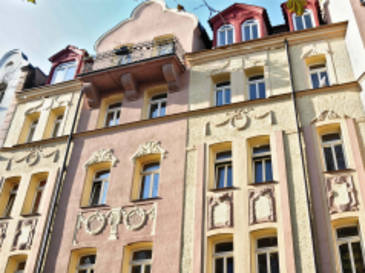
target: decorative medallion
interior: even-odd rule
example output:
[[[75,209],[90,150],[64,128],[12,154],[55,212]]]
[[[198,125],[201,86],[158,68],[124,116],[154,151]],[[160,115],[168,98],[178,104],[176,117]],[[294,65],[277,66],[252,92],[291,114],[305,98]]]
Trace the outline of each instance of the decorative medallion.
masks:
[[[118,159],[113,155],[113,151],[110,149],[100,149],[100,150],[93,153],[89,160],[85,162],[83,166],[85,171],[89,168],[88,167],[94,164],[102,162],[111,162],[112,166],[115,166],[116,162],[118,162]]]
[[[29,220],[25,220],[19,221],[11,249],[12,251],[17,250],[30,250],[32,245],[36,227],[37,223],[37,219],[27,219]]]
[[[352,176],[348,175],[349,176],[343,176],[328,178],[326,179],[327,193],[328,203],[330,215],[331,214],[350,211],[358,211],[358,203],[356,197]]]
[[[154,221],[155,217],[156,209],[156,205],[155,203],[151,209],[147,211],[137,206],[127,212],[123,209],[122,211],[125,221],[126,228],[133,231],[141,229],[141,228],[145,223],[147,219],[147,215],[151,215],[151,217]]]
[[[5,240],[7,228],[8,227],[8,223],[0,223],[0,251],[1,251],[4,240]]]
[[[255,190],[250,191],[249,196],[250,223],[252,225],[267,222],[275,222],[276,220],[275,202],[274,191],[274,187],[262,187]]]
[[[228,193],[217,194],[208,197],[208,229],[210,230],[218,228],[226,228],[233,227],[233,191]]]
[[[312,119],[311,123],[313,124],[314,123],[324,121],[328,119],[328,120],[335,119],[347,118],[349,116],[345,115],[341,115],[332,110],[325,110],[321,112],[316,118]]]
[[[144,144],[140,145],[140,146],[137,152],[133,155],[131,159],[134,164],[137,158],[152,154],[161,154],[161,158],[162,160],[167,152],[167,151],[162,148],[159,141],[149,141]]]

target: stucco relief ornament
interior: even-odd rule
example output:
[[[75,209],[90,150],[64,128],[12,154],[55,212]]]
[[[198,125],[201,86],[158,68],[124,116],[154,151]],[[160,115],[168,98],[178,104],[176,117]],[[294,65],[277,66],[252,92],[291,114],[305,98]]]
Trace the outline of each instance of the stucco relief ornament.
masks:
[[[225,193],[213,195],[208,197],[208,229],[211,230],[217,228],[233,227],[233,192],[228,192],[230,193]]]
[[[249,58],[245,57],[244,60],[244,65],[245,63],[244,67],[247,69],[248,68],[260,66],[267,66],[267,60],[258,59],[254,58]]]
[[[12,162],[17,163],[25,162],[27,166],[32,166],[38,163],[41,158],[49,158],[53,157],[53,162],[56,162],[57,160],[59,150],[57,149],[54,150],[48,153],[44,153],[42,148],[41,146],[37,146],[29,149],[27,151],[26,155],[18,159],[11,159],[13,158],[8,159],[6,170],[10,170],[12,165]]]
[[[19,221],[11,249],[12,251],[17,250],[30,250],[32,245],[34,236],[37,223],[37,219],[28,219],[30,220],[25,220]]]
[[[0,223],[0,251],[1,251],[4,240],[5,240],[6,234],[8,223]]]
[[[137,152],[133,155],[131,159],[134,164],[137,158],[152,154],[161,154],[161,158],[162,160],[167,152],[167,151],[162,148],[159,141],[149,141],[144,144],[140,145],[140,146]]]
[[[156,204],[154,204],[151,209],[147,210],[145,210],[137,206],[127,212],[123,208],[122,211],[124,218],[124,222],[126,226],[127,229],[134,231],[141,229],[144,225],[147,219],[147,215],[151,215],[151,217],[154,221],[155,218],[156,210]]]
[[[275,202],[274,189],[273,187],[262,187],[255,190],[249,192],[249,198],[250,221],[250,225],[252,225],[267,222],[275,222],[276,220]]]
[[[323,55],[331,53],[331,52],[325,49],[318,49],[316,45],[312,44],[309,50],[305,52],[301,55],[301,59],[304,59],[312,56]]]
[[[329,210],[330,214],[345,212],[350,211],[358,211],[358,203],[356,197],[353,181],[351,176],[340,176],[338,177],[326,178],[327,194]]]
[[[316,118],[312,119],[311,123],[313,124],[314,123],[323,121],[327,120],[336,119],[346,118],[349,116],[345,115],[341,115],[332,110],[325,110],[321,112]]]
[[[47,101],[46,105],[49,105],[44,107],[43,108],[42,110],[50,110],[55,108],[60,107],[64,105],[66,106],[70,106],[71,105],[71,101],[69,100],[59,100],[59,96],[57,95],[53,96],[48,98],[42,97],[40,102],[37,105],[30,108],[26,110],[24,114],[27,115],[40,111],[42,107],[45,103]]]
[[[104,162],[111,162],[112,166],[116,166],[115,165],[118,161],[118,160],[113,154],[113,153],[112,149],[101,149],[98,151],[94,152],[90,158],[83,164],[84,170],[87,170],[89,166],[90,166],[97,163]]]

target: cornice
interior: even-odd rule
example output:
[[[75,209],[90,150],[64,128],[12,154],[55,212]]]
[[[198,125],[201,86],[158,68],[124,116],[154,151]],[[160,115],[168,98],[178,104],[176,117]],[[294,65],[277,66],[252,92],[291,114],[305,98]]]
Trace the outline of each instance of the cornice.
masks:
[[[339,23],[321,26],[315,28],[292,32],[288,32],[264,37],[257,39],[214,48],[192,53],[188,53],[185,55],[186,59],[190,66],[202,64],[220,59],[228,58],[236,56],[241,56],[244,54],[248,54],[260,52],[271,49],[284,48],[284,40],[287,39],[290,46],[294,45],[307,43],[315,41],[344,37],[346,33],[348,22],[341,22]]]
[[[11,152],[19,150],[23,150],[29,148],[40,146],[44,147],[46,145],[57,143],[59,143],[59,145],[66,143],[67,139],[68,139],[68,135],[59,137],[55,138],[52,138],[36,141],[28,143],[21,144],[17,144],[11,147],[4,147],[0,148],[0,152]]]
[[[82,84],[79,80],[75,79],[73,80],[67,81],[55,84],[52,84],[34,88],[20,91],[15,94],[18,103],[22,103],[30,101],[39,99],[43,97],[58,95],[68,93],[76,92],[81,91],[82,85]]]
[[[364,80],[365,82],[365,71],[358,79],[358,82],[361,84]]]

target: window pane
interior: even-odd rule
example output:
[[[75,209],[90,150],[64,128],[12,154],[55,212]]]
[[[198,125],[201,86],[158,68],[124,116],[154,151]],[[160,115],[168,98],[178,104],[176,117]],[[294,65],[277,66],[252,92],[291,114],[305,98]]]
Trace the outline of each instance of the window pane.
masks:
[[[258,37],[258,25],[254,24],[252,27],[252,37],[253,39],[257,39]]]
[[[233,273],[234,271],[234,261],[233,257],[229,257],[231,258],[227,258],[227,271],[225,272],[229,273]]]
[[[114,112],[109,112],[107,115],[106,119],[106,123],[105,123],[107,127],[113,126],[115,125],[114,122]]]
[[[340,134],[338,133],[334,133],[330,134],[327,134],[322,136],[322,141],[325,142],[329,142],[339,140],[341,140]]]
[[[158,117],[158,104],[151,104],[150,107],[150,118],[154,118]]]
[[[217,91],[216,94],[216,106],[220,106],[223,105],[223,91]]]
[[[233,243],[231,242],[223,242],[225,243],[220,243],[215,245],[215,253],[228,252],[232,252],[233,250]]]
[[[105,179],[109,178],[110,172],[109,170],[104,170],[106,171],[101,171],[97,173],[95,177],[97,178],[95,179]]]
[[[225,87],[225,86],[229,87],[230,85],[230,81],[225,81],[227,82],[221,82],[217,84],[216,83],[216,87]]]
[[[348,248],[348,244],[343,244],[339,246],[341,261],[342,265],[342,269],[343,273],[352,273],[352,269],[351,265],[349,249]]]
[[[279,270],[279,260],[278,253],[271,253],[269,254],[270,256],[270,261],[271,273],[277,273],[281,272]]]
[[[24,260],[23,262],[19,262],[17,266],[17,270],[24,270],[26,265],[26,263]]]
[[[144,273],[151,273],[151,265],[147,265],[146,264]]]
[[[122,105],[122,104],[123,103],[120,102],[116,103],[109,105],[108,109],[120,109]]]
[[[270,145],[262,145],[264,146],[254,147],[253,150],[254,155],[258,155],[262,153],[266,153],[270,152]]]
[[[159,174],[157,173],[158,174],[154,174],[154,183],[153,188],[152,197],[157,197],[158,195],[159,178]]]
[[[143,172],[150,172],[159,170],[160,166],[159,162],[155,163],[152,163],[144,165],[143,170]]]
[[[225,104],[230,104],[231,100],[231,91],[230,89],[226,89],[225,92]]]
[[[225,33],[224,31],[220,31],[218,32],[219,38],[219,45],[221,46],[225,45]]]
[[[78,265],[94,265],[96,260],[96,255],[87,255],[89,256],[84,256],[80,258],[80,264]]]
[[[250,30],[250,26],[245,26],[244,29],[244,37],[246,41],[251,39]]]
[[[37,193],[36,191],[36,195],[34,200],[33,207],[31,213],[37,213],[38,211],[39,206],[41,199],[42,195],[42,191],[38,191]]]
[[[92,196],[91,205],[98,205],[99,203],[100,196],[101,192],[101,187],[102,183],[100,182],[95,182],[93,185],[92,192]]]
[[[272,168],[272,164],[271,159],[267,159],[266,161],[265,159],[265,175],[266,173],[265,181],[273,181]]]
[[[217,176],[217,188],[224,188],[225,171],[225,165],[223,166],[218,167]]]
[[[255,182],[258,183],[263,182],[263,165],[261,160],[257,160],[259,161],[254,161],[255,177]]]
[[[228,44],[232,44],[234,42],[233,39],[233,30],[231,29],[227,31],[229,32],[227,33],[228,37]]]
[[[251,100],[256,99],[257,99],[256,90],[256,84],[250,84],[249,86],[250,98]]]
[[[220,259],[215,259],[215,272],[213,273],[224,273],[224,262],[223,258],[218,258]]]
[[[133,266],[131,272],[132,273],[142,273],[142,266]]]
[[[357,243],[352,243],[352,249],[353,255],[356,271],[357,272],[362,273],[364,268],[364,265],[362,253],[360,242],[355,242]]]
[[[258,272],[261,273],[267,273],[268,271],[267,263],[267,259],[266,254],[259,254],[258,257]]]
[[[88,273],[87,270],[78,270],[77,273]]]
[[[231,159],[232,155],[231,151],[227,151],[223,152],[217,153],[216,158],[217,160],[230,159]]]
[[[305,16],[304,14],[304,17],[306,28],[312,28],[313,26],[311,18],[311,15],[310,14],[306,14]]]
[[[329,83],[328,75],[326,71],[325,72],[321,72],[320,74],[321,82],[322,82],[324,78],[325,80],[325,85],[323,86],[327,86],[331,85]]]
[[[230,166],[227,166],[227,187],[232,187],[233,185],[232,169],[232,168],[231,164]]]
[[[162,99],[166,99],[167,98],[167,94],[165,93],[161,94],[159,94],[152,97],[151,100],[152,101],[161,100]]]
[[[266,83],[262,82],[260,83],[259,84],[259,98],[266,98],[266,89],[265,84]]]
[[[120,116],[120,111],[117,111],[115,119],[114,125],[118,125],[119,124]]]
[[[148,260],[152,258],[152,251],[150,250],[144,250],[142,251],[138,251],[133,253],[133,261],[142,260]]]
[[[66,72],[64,68],[62,69],[56,69],[55,73],[57,74],[55,75],[53,83],[58,83],[64,81],[65,73]]]
[[[161,103],[160,115],[161,117],[166,115],[166,102],[162,102],[164,103]]]
[[[14,203],[16,195],[12,194],[13,195],[10,195],[7,205],[4,215],[6,217],[10,216]]]
[[[58,123],[57,121],[54,125],[53,132],[52,133],[52,137],[57,137],[60,125],[59,121]]]
[[[150,196],[151,179],[151,175],[145,175],[142,180],[141,190],[140,197],[142,199],[149,198]]]
[[[318,76],[318,74],[316,73],[311,73],[311,77],[312,85],[313,89],[319,88],[320,86],[320,82]]]
[[[304,29],[302,18],[302,16],[295,16],[296,28],[296,30],[300,30]]]
[[[31,142],[32,141],[34,136],[35,130],[36,127],[31,127],[28,134],[27,141],[27,142]]]
[[[341,143],[340,145],[337,145],[334,147],[337,161],[338,168],[339,170],[346,169],[346,167],[344,155]]]
[[[105,181],[104,184],[103,194],[102,197],[101,204],[105,204],[106,203],[106,199],[108,187],[108,181]]]
[[[325,160],[327,171],[331,171],[335,170],[335,168],[333,156],[331,147],[326,147],[323,149],[324,151]]]
[[[76,66],[74,66],[69,68],[68,67],[66,74],[65,80],[69,80],[74,79],[75,74],[76,70]]]
[[[278,245],[277,242],[277,237],[268,237],[266,238],[258,239],[257,242],[257,248],[261,248],[274,247]]]
[[[344,238],[349,237],[358,236],[358,230],[357,226],[351,226],[353,227],[349,227],[338,229],[337,230],[337,237],[340,238]]]

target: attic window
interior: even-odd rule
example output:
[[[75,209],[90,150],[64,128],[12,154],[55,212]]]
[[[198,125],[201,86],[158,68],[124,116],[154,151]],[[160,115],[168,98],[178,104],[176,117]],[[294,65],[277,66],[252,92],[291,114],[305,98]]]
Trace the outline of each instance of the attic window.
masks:
[[[217,35],[218,37],[218,46],[222,46],[235,43],[234,42],[234,27],[231,25],[224,25],[218,29]]]
[[[314,25],[313,15],[311,11],[310,10],[306,10],[303,14],[302,16],[298,16],[295,14],[292,15],[293,20],[294,28],[296,31],[306,29],[313,28],[315,24]]]
[[[6,66],[7,67],[9,67],[15,64],[11,61],[7,63]]]
[[[53,84],[74,79],[76,71],[77,66],[77,62],[75,61],[71,62],[61,64],[55,69],[52,80],[52,84]]]

